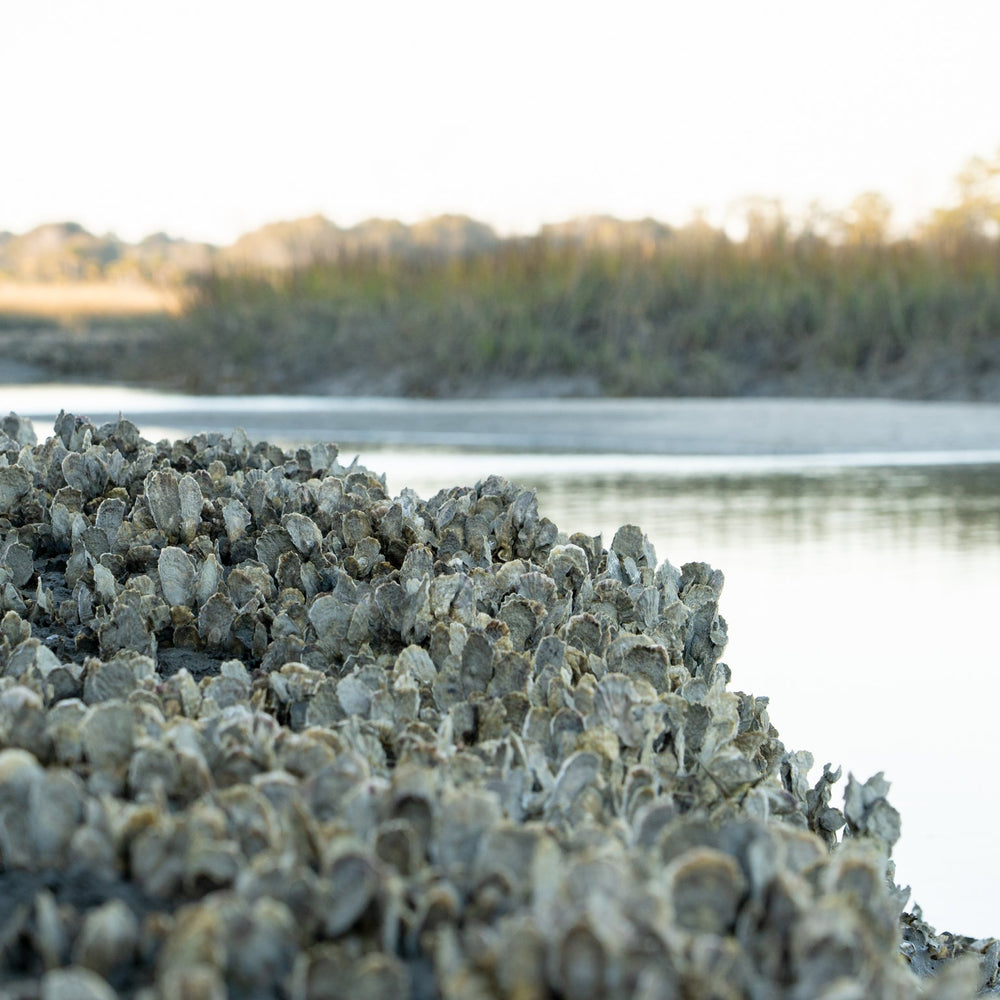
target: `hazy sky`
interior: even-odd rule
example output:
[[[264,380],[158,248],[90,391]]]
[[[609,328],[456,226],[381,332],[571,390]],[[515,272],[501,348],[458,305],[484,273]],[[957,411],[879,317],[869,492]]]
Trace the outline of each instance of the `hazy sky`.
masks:
[[[904,225],[951,198],[954,173],[973,155],[992,156],[1000,146],[999,4],[988,0],[843,0],[833,3],[720,0],[594,3],[547,0],[381,2],[322,0],[31,0],[0,8],[0,228],[20,232],[46,221],[77,220],[92,230],[137,239],[156,230],[223,243],[265,222],[321,212],[343,226],[377,215],[409,221],[444,212],[467,212],[509,233],[595,211],[683,223],[700,207],[717,223],[736,216],[743,195],[777,196],[796,211],[815,198],[838,210],[865,189],[886,193]]]

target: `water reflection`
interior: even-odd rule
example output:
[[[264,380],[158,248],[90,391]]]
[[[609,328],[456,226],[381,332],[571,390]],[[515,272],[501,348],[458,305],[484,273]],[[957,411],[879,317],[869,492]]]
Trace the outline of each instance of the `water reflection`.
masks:
[[[883,543],[906,546],[929,541],[959,552],[984,544],[996,544],[1000,535],[1000,466],[978,466],[840,469],[820,473],[667,477],[640,476],[536,477],[527,481],[538,489],[541,504],[551,504],[576,524],[594,525],[604,531],[627,515],[649,533],[665,538],[707,533],[721,544],[769,544],[794,547],[827,542],[832,534],[850,544],[865,545],[876,539]]]

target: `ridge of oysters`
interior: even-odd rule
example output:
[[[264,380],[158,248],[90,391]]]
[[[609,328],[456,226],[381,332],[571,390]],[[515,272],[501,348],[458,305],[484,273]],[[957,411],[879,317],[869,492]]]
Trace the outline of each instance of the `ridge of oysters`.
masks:
[[[355,465],[342,467],[332,444],[287,452],[236,432],[151,444],[125,419],[101,427],[63,412],[50,439],[38,445],[30,421],[10,414],[0,433],[0,995],[12,998],[413,998],[684,998],[953,997],[1000,993],[999,942],[937,933],[906,906],[889,856],[900,829],[884,777],[848,778],[842,810],[830,804],[839,769],[808,783],[811,754],[786,750],[768,718],[767,699],[731,690],[719,602],[724,576],[704,563],[660,564],[640,528],[623,525],[606,549],[599,538],[563,534],[538,511],[535,495],[496,477],[423,500],[410,491],[387,497],[384,480]]]

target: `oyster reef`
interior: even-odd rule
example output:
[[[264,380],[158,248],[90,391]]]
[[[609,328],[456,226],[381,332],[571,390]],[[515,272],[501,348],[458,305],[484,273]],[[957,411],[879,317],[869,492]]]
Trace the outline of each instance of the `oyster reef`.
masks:
[[[422,499],[409,490],[390,498],[379,475],[339,463],[332,444],[286,452],[237,432],[150,444],[127,419],[102,426],[62,413],[54,436],[39,445],[29,421],[10,414],[0,435],[0,995],[6,998],[443,998],[682,998],[959,997],[998,992],[998,942],[935,932],[895,883],[891,852],[901,828],[881,774],[862,782],[828,767],[810,784],[811,754],[783,746],[762,698],[736,691],[721,656],[728,636],[718,605],[724,576],[704,563],[660,564],[639,527],[624,525],[610,541],[561,531],[538,511],[535,495],[496,477]]]

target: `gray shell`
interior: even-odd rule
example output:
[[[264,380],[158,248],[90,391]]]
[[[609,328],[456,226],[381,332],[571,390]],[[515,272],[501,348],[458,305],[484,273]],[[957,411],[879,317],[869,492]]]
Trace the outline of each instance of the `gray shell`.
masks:
[[[843,811],[830,803],[839,768],[810,783],[811,754],[786,750],[770,722],[766,699],[731,690],[719,604],[724,576],[704,563],[661,564],[640,528],[625,524],[605,549],[599,538],[563,534],[541,513],[537,495],[495,476],[421,500],[411,489],[389,498],[382,477],[339,463],[334,445],[284,450],[236,432],[151,444],[126,420],[99,427],[63,412],[54,438],[38,445],[27,423],[11,415],[0,440],[0,868],[19,894],[4,920],[0,981],[38,970],[24,996],[180,998],[190,996],[504,997],[819,996],[946,996],[998,991],[1000,943],[938,934],[906,906],[889,857],[901,829],[883,777],[848,781]]]

